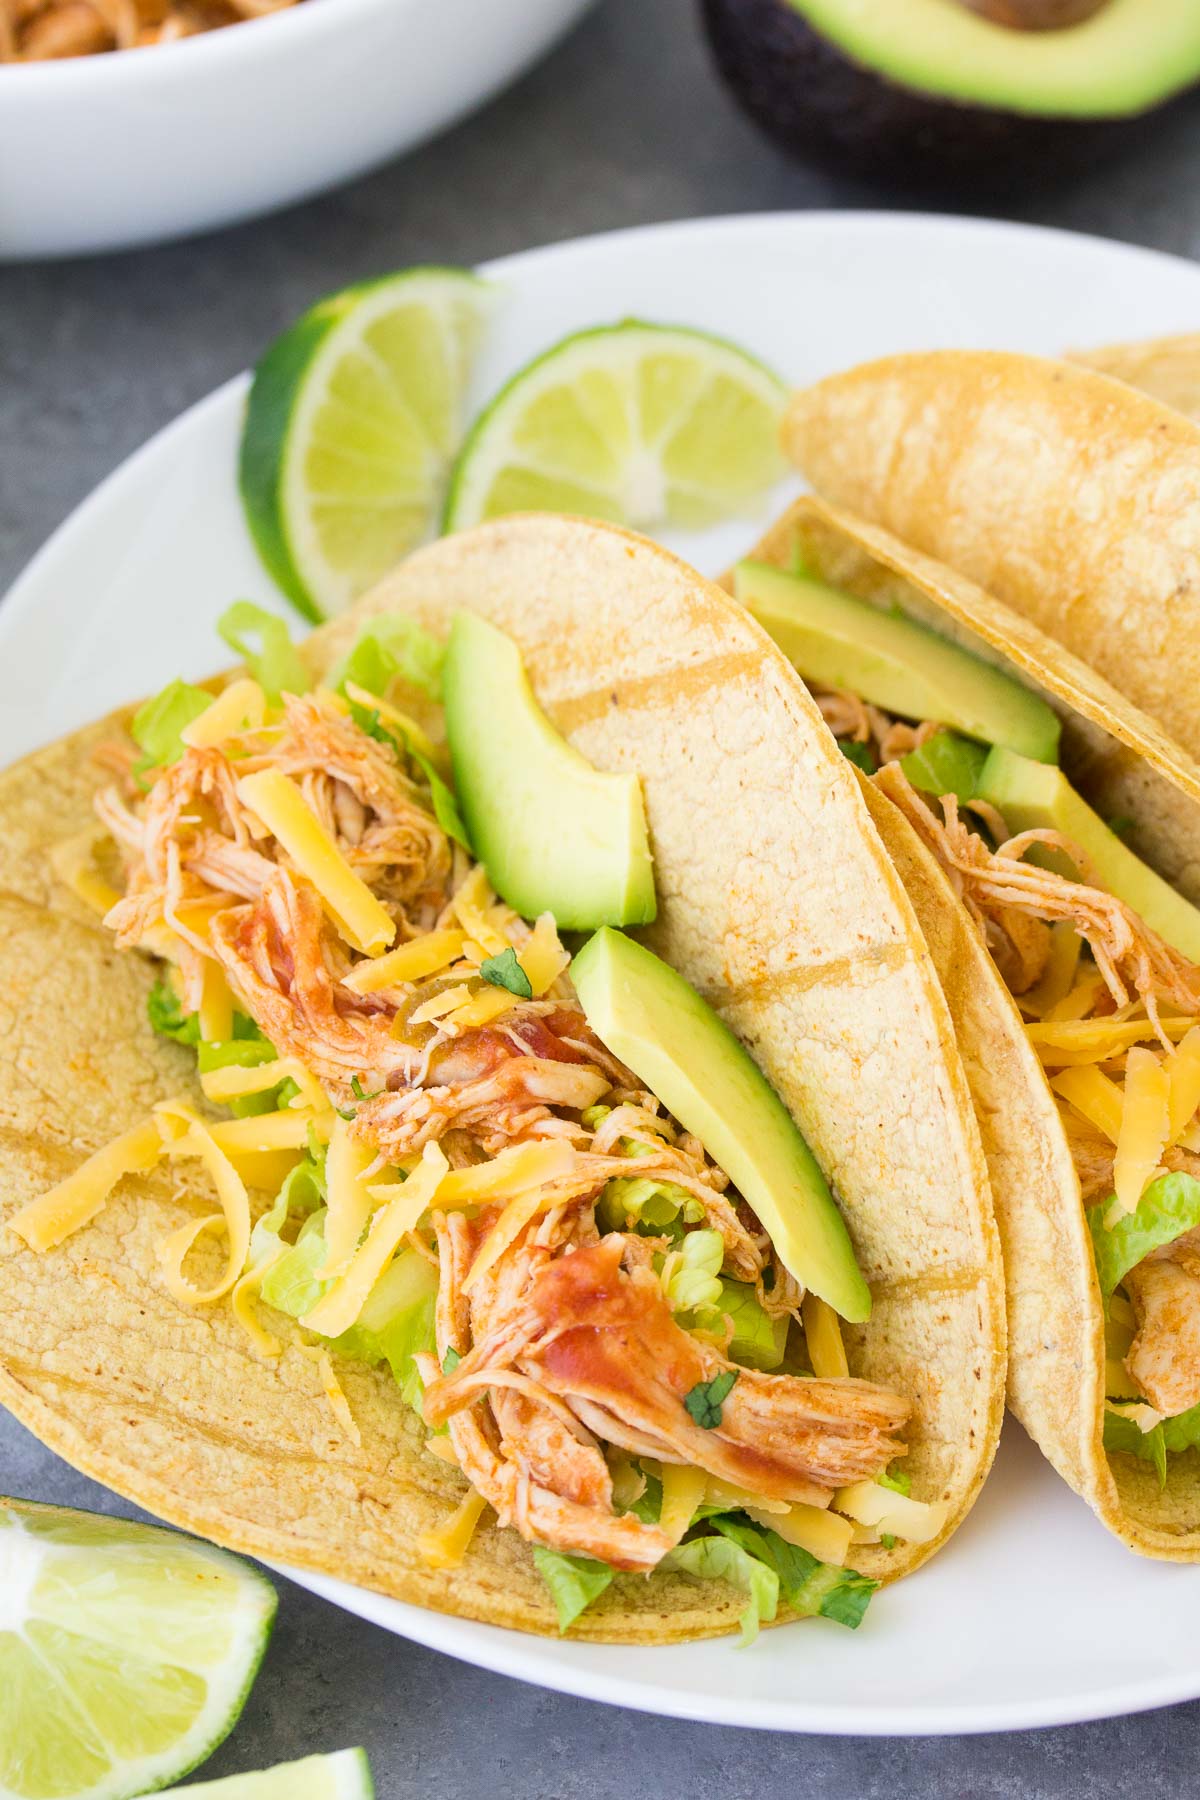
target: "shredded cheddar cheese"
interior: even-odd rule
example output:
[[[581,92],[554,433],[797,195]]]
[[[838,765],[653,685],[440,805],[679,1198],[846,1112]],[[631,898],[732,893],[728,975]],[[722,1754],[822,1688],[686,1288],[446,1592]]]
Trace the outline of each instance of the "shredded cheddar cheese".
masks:
[[[1169,1145],[1177,1144],[1193,1120],[1200,1105],[1200,1026],[1194,1026],[1185,1035],[1167,1066],[1169,1085],[1168,1111]]]
[[[273,1359],[281,1356],[283,1347],[280,1340],[262,1326],[254,1311],[253,1302],[268,1271],[283,1253],[282,1247],[278,1253],[267,1258],[256,1266],[246,1270],[235,1283],[231,1295],[231,1307],[238,1322],[250,1337],[256,1348],[264,1358]]]
[[[165,1152],[171,1160],[194,1157],[202,1163],[216,1191],[222,1212],[187,1223],[168,1236],[159,1247],[158,1258],[165,1285],[175,1300],[191,1306],[212,1304],[234,1288],[246,1265],[251,1229],[249,1200],[245,1184],[221,1149],[212,1132],[185,1103],[171,1102],[156,1109],[156,1115],[186,1127],[182,1134],[169,1139]],[[223,1229],[227,1236],[226,1267],[219,1281],[209,1289],[197,1289],[182,1273],[187,1255],[203,1233]]]
[[[472,1489],[468,1492],[454,1512],[442,1525],[419,1535],[417,1539],[417,1549],[428,1567],[437,1570],[457,1568],[462,1564],[487,1503],[479,1493]]]
[[[697,1509],[705,1499],[708,1477],[704,1470],[690,1466],[675,1464],[663,1464],[661,1469],[662,1499],[658,1524],[661,1531],[669,1538],[672,1545],[679,1544],[691,1524]]]
[[[457,891],[451,903],[452,909],[467,935],[482,947],[487,955],[498,955],[511,946],[508,937],[496,928],[487,915],[487,909],[494,897],[482,865],[476,865]]]
[[[545,912],[537,920],[532,934],[518,954],[518,959],[529,981],[535,998],[541,998],[569,965],[570,959],[559,938],[553,915]]]
[[[1066,1068],[1053,1077],[1050,1084],[1054,1092],[1063,1098],[1115,1145],[1118,1141],[1124,1108],[1124,1096],[1120,1086],[1094,1065]]]
[[[371,1146],[351,1138],[348,1123],[338,1117],[333,1126],[327,1152],[325,1168],[328,1209],[325,1224],[326,1251],[322,1267],[316,1271],[318,1279],[328,1280],[343,1272],[358,1246],[362,1233],[375,1209],[376,1201],[363,1176],[377,1157]],[[393,1193],[403,1191],[394,1187]]]
[[[95,862],[95,851],[104,834],[95,829],[90,829],[56,843],[49,852],[49,861],[56,875],[90,909],[105,916],[122,898],[121,893],[102,875]]]
[[[937,1538],[945,1527],[949,1509],[946,1502],[922,1502],[888,1488],[875,1481],[863,1480],[837,1491],[833,1501],[834,1508],[856,1522],[879,1532],[897,1536],[911,1543],[928,1543]]]
[[[836,1379],[848,1376],[849,1368],[838,1316],[832,1307],[812,1293],[806,1293],[802,1303],[802,1318],[809,1358],[814,1374],[819,1378]]]
[[[1160,1164],[1169,1136],[1169,1078],[1166,1068],[1151,1051],[1136,1046],[1130,1049],[1126,1060],[1124,1104],[1113,1165],[1115,1199],[1106,1216],[1106,1225],[1135,1209],[1145,1188]]]
[[[147,1173],[157,1165],[164,1151],[163,1138],[153,1118],[128,1131],[88,1157],[84,1163],[61,1182],[25,1206],[8,1221],[10,1227],[33,1251],[40,1252],[54,1248],[96,1216],[106,1203],[118,1182],[127,1175]]]
[[[273,835],[296,867],[314,884],[333,920],[353,947],[372,957],[392,943],[396,933],[395,923],[375,895],[350,867],[334,841],[307,804],[298,786],[278,769],[268,769],[241,778],[237,787],[239,797]]]
[[[785,1508],[782,1514],[765,1510],[759,1501],[746,1506],[747,1514],[757,1523],[775,1531],[786,1541],[806,1551],[821,1561],[840,1566],[844,1564],[852,1542],[854,1528],[850,1520],[811,1504],[797,1503]]]
[[[1020,1007],[1026,1012],[1040,1018],[1046,1016],[1075,990],[1083,940],[1067,921],[1057,921],[1051,927],[1050,951],[1045,970],[1036,985],[1020,996]]]
[[[201,996],[198,1010],[201,1036],[207,1042],[225,1042],[233,1036],[234,999],[221,965],[214,960],[206,959],[203,964]]]
[[[372,960],[361,962],[344,977],[342,985],[360,995],[375,993],[388,988],[434,975],[450,965],[461,956],[466,934],[460,929],[440,929],[428,932]]]
[[[180,734],[182,742],[191,749],[220,745],[228,738],[247,730],[254,730],[262,726],[266,717],[267,706],[265,694],[257,681],[247,677],[234,681],[219,694],[208,707],[186,726]]]
[[[303,1320],[305,1327],[326,1337],[335,1338],[356,1324],[363,1306],[406,1234],[413,1229],[432,1202],[449,1165],[444,1154],[436,1144],[426,1144],[420,1164],[397,1189],[396,1198],[375,1212],[365,1239],[346,1268]]]

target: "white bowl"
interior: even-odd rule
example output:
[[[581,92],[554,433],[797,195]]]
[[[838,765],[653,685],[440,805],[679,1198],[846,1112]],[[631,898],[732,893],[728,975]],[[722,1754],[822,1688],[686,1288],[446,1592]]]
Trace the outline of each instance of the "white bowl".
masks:
[[[593,0],[304,0],[292,9],[168,45],[39,64],[0,64],[0,260],[117,249],[228,224],[301,199],[346,180],[435,133],[508,83],[566,30]]]

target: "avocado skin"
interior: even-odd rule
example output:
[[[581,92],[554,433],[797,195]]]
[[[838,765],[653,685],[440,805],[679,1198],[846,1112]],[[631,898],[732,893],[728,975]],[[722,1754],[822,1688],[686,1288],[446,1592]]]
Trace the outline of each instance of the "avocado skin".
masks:
[[[946,190],[967,184],[1004,191],[1028,181],[1046,183],[1094,167],[1099,159],[1116,153],[1169,109],[1165,106],[1134,118],[1093,120],[1048,118],[953,102],[892,83],[882,74],[851,61],[783,0],[699,0],[714,59],[729,88],[752,119],[786,150],[834,169],[884,180],[891,186]]]

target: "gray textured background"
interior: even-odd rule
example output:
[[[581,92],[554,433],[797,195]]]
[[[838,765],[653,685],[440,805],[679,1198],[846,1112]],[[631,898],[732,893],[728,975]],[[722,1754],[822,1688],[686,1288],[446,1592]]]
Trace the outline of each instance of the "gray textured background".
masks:
[[[340,193],[257,224],[165,249],[85,262],[0,270],[0,592],[56,524],[122,458],[176,413],[252,360],[271,336],[329,287],[414,261],[470,262],[531,245],[625,224],[731,211],[888,204],[880,191],[793,165],[758,138],[717,86],[700,45],[692,0],[609,0],[538,70],[474,120],[435,144]],[[847,1800],[1131,1794],[1149,1800],[1196,1791],[1190,1760],[1200,1705],[1058,1731],[970,1739],[857,1741],[794,1738],[663,1722],[559,1697],[466,1668],[407,1644],[284,1584],[278,1629],[260,1680],[237,1731],[204,1771],[210,1777],[359,1741],[370,1749],[381,1800],[638,1800],[681,1792],[693,1800],[801,1800],[836,1793]],[[975,208],[1195,254],[1200,245],[1200,104],[1188,102],[1145,129],[1121,161],[1054,190],[1047,170],[1035,195],[994,195]],[[116,1503],[72,1473],[9,1420],[0,1418],[0,1491],[102,1508]],[[1053,1633],[1054,1618],[1030,1618],[1030,1632]],[[1112,1620],[1112,1657],[1122,1656],[1120,1620]]]

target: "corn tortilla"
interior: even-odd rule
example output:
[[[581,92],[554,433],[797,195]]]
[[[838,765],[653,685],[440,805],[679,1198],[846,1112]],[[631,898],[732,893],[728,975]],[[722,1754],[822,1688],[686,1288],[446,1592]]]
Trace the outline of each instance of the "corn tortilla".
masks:
[[[1137,1551],[1163,1559],[1200,1561],[1200,1454],[1171,1455],[1165,1491],[1150,1466],[1104,1450],[1105,1363],[1104,1312],[1077,1174],[1057,1104],[1019,1013],[979,933],[939,865],[898,810],[864,777],[859,777],[871,814],[916,911],[953,1017],[985,1146],[1005,1260],[1009,1341],[1008,1404],[1048,1459],[1112,1532]],[[984,659],[1004,667],[1049,702],[1063,719],[1062,762],[1105,807],[1119,794],[1138,819],[1139,851],[1195,897],[1196,848],[1200,841],[1200,771],[1147,720],[1087,668],[968,580],[844,510],[805,497],[782,517],[752,553],[755,558],[806,571],[883,609],[898,609]]]
[[[907,1463],[917,1498],[948,1500],[947,1537],[971,1506],[993,1457],[1002,1412],[1005,1352],[1002,1277],[983,1154],[948,1011],[912,910],[846,766],[791,666],[724,594],[656,546],[611,526],[529,516],[489,525],[421,551],[345,617],[316,634],[304,651],[314,669],[330,666],[370,613],[403,609],[443,636],[459,608],[479,610],[517,638],[537,693],[569,740],[599,767],[636,769],[644,784],[661,904],[650,941],[721,1009],[789,1104],[840,1197],[875,1302],[873,1319],[849,1337],[854,1371],[905,1390],[916,1404]],[[0,1229],[0,1400],[66,1459],[165,1518],[233,1548],[320,1571],[446,1612],[548,1634],[557,1630],[552,1604],[516,1532],[481,1528],[459,1570],[428,1570],[414,1539],[446,1517],[463,1490],[458,1472],[432,1457],[390,1378],[351,1362],[336,1366],[363,1441],[354,1445],[340,1428],[288,1321],[268,1315],[289,1346],[276,1364],[261,1362],[227,1308],[181,1311],[160,1287],[154,1253],[166,1232],[194,1213],[195,1199],[156,1176],[124,1181],[104,1211],[58,1250],[39,1257]],[[152,1034],[144,1012],[151,964],[113,950],[107,932],[53,879],[45,859],[55,840],[86,828],[99,773],[87,753],[123,722],[122,714],[32,756],[0,778],[0,986],[7,1042],[0,1062],[1,1208],[10,1213],[169,1093],[199,1093],[189,1055]],[[722,1585],[659,1573],[619,1577],[575,1629],[592,1640],[664,1643],[734,1630],[745,1599]],[[886,1579],[908,1572],[937,1546],[863,1547],[857,1566]]]

